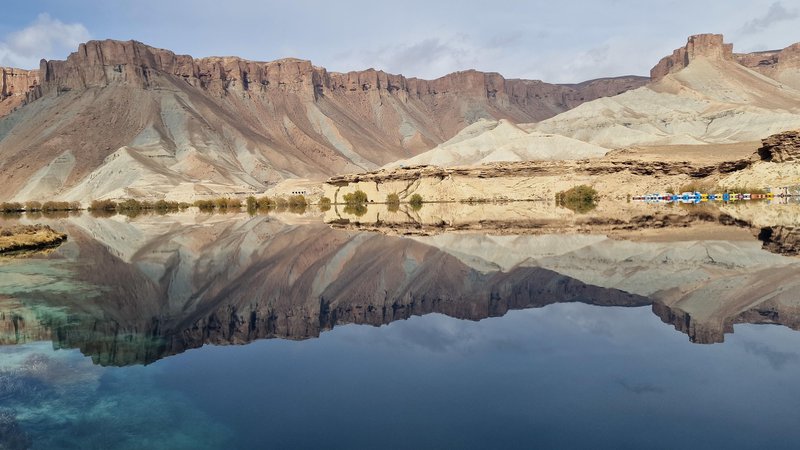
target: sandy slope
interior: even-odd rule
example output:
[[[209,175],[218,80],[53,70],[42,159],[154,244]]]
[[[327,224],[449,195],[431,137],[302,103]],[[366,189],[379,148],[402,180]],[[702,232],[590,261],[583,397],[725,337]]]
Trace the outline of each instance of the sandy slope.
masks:
[[[636,145],[671,145],[745,142],[757,140],[778,132],[800,127],[800,91],[794,89],[731,61],[699,57],[683,70],[669,75],[650,85],[613,97],[594,101],[539,123],[522,127],[526,129],[560,134],[609,148],[618,148]]]
[[[234,57],[193,58],[133,41],[88,41],[64,61],[41,61],[42,82],[27,93],[30,103],[0,120],[0,196],[0,200],[43,200],[53,198],[85,201],[101,198],[142,197],[190,200],[207,195],[261,192],[289,178],[317,178],[368,170],[421,153],[455,135],[461,128],[482,118],[509,119],[515,122],[540,120],[601,95],[613,95],[644,84],[644,77],[620,77],[572,85],[556,85],[534,80],[508,80],[497,74],[470,70],[427,81],[373,70],[335,74],[304,60],[290,58],[268,62],[249,61]]]
[[[449,166],[469,165],[500,161],[575,159],[603,156],[608,150],[635,147],[659,147],[666,150],[674,146],[684,150],[691,146],[714,144],[732,146],[755,141],[785,130],[800,128],[800,91],[785,83],[762,74],[709,50],[707,55],[695,55],[687,67],[664,76],[646,86],[611,97],[597,99],[538,123],[514,125],[507,122],[482,121],[467,128],[453,138],[431,150],[415,157],[390,164],[385,167],[422,164]],[[703,157],[700,149],[695,157]]]
[[[525,130],[506,120],[495,121],[481,120],[467,127],[453,138],[429,151],[414,157],[387,164],[386,168],[423,164],[443,166],[468,165],[502,161],[549,160],[578,159],[603,156],[607,149],[578,140],[559,135]]]

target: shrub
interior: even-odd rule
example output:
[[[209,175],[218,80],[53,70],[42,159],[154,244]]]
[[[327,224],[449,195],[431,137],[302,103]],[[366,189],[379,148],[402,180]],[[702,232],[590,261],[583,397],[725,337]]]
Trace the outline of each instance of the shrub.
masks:
[[[116,210],[117,206],[116,202],[109,200],[95,200],[91,202],[89,209],[97,211],[103,210],[108,211]],[[47,205],[52,202],[46,202],[43,206],[43,210],[46,210]]]
[[[227,209],[229,200],[228,198],[219,198],[214,201],[218,209]]]
[[[677,194],[685,192],[693,192],[708,193],[716,189],[715,184],[708,181],[692,181],[679,187],[679,191],[675,192],[669,191]]]
[[[89,208],[89,212],[93,217],[104,218],[111,217],[118,214],[117,210],[99,210]],[[45,216],[50,217],[53,215],[59,213],[52,213],[44,212]]]
[[[255,196],[248,196],[246,199],[246,207],[248,211],[254,211],[258,209],[258,202]]]
[[[134,199],[127,199],[117,204],[116,209],[121,212],[124,211],[137,211],[142,209],[142,204],[138,201]]]
[[[179,202],[171,201],[167,201],[162,199],[157,201],[152,205],[155,210],[163,212],[173,212],[178,210],[180,206]]]
[[[343,209],[344,213],[354,215],[358,217],[365,215],[368,209],[365,203],[360,203],[358,204],[346,204]]]
[[[25,210],[22,204],[18,202],[5,202],[0,204],[0,211],[8,213],[15,212],[19,212]]]
[[[41,207],[41,212],[66,211],[77,210],[82,209],[79,202],[52,201],[50,201],[43,203]]]
[[[288,198],[288,204],[290,207],[305,206],[308,204],[306,199],[305,196],[301,195],[293,195]]]
[[[215,207],[215,202],[211,200],[198,200],[194,202],[194,206],[198,207],[200,210],[209,211],[214,209]]]
[[[41,202],[35,201],[27,201],[25,205],[25,209],[28,213],[29,212],[41,211],[42,207],[42,206]]]
[[[278,208],[285,209],[288,205],[288,201],[282,197],[277,197],[275,200],[275,204]]]
[[[396,193],[392,193],[387,195],[386,200],[386,204],[393,205],[399,205],[400,201],[399,195]]]
[[[346,194],[343,197],[345,204],[350,205],[362,205],[368,202],[367,194],[360,190],[356,190],[355,192]]]
[[[275,207],[275,201],[272,199],[266,196],[262,197],[257,199],[257,206],[260,210],[261,209],[267,210]]]
[[[42,212],[64,211],[68,211],[72,209],[72,204],[65,202],[43,202],[42,205]],[[115,202],[110,202],[113,203]]]
[[[410,205],[413,210],[417,211],[422,208],[423,203],[423,199],[421,195],[419,194],[414,194],[410,197],[409,202]]]
[[[293,205],[290,205],[288,208],[289,212],[296,214],[303,214],[306,212],[307,206],[308,205],[304,205],[297,204]]]
[[[595,208],[598,197],[597,191],[590,186],[586,185],[579,185],[566,191],[562,191],[556,194],[556,201],[557,205],[565,207],[578,213],[585,213]]]
[[[331,199],[327,197],[323,197],[319,200],[318,205],[319,209],[324,212],[330,210],[331,208]]]

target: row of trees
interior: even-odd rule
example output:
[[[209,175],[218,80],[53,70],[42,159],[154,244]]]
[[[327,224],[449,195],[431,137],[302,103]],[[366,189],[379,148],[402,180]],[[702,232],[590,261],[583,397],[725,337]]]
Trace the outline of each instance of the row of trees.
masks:
[[[179,202],[160,200],[154,202],[129,199],[117,202],[112,200],[95,200],[91,202],[88,210],[97,213],[137,213],[143,211],[169,212],[183,210],[193,206],[205,211],[216,210],[235,210],[246,206],[248,211],[280,209],[303,210],[310,204],[304,195],[292,195],[287,198],[281,197],[259,197],[251,196],[246,199],[244,205],[240,199],[224,197],[214,199],[198,200],[191,204],[184,202]],[[80,202],[59,202],[53,201],[43,202],[32,201],[24,204],[17,202],[10,202],[0,203],[0,212],[11,213],[26,212],[78,211],[82,209]],[[350,209],[359,212],[366,209],[366,205],[369,201],[367,195],[364,191],[358,190],[343,196],[346,210]],[[387,195],[385,202],[390,211],[397,211],[401,202],[399,195],[395,192]],[[419,194],[414,194],[407,200],[412,209],[418,210],[422,207],[423,199]],[[318,203],[320,210],[325,211],[329,210],[332,204],[331,199],[323,196]]]
[[[8,213],[21,212],[44,212],[67,211],[73,211],[82,209],[79,202],[71,202],[49,201],[43,203],[36,201],[29,201],[24,204],[17,202],[6,202],[0,203],[0,212]]]

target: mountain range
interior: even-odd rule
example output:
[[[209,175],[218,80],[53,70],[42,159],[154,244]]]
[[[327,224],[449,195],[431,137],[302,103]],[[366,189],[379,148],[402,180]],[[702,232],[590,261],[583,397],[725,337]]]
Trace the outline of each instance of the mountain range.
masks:
[[[304,177],[323,178],[329,175],[372,169],[400,158],[413,156],[449,139],[465,126],[481,118],[504,118],[515,122],[541,120],[598,97],[617,94],[645,83],[645,77],[629,77],[595,80],[575,85],[558,85],[526,80],[507,80],[498,74],[467,71],[428,81],[371,70],[335,74],[298,58],[259,63],[230,57],[196,59],[136,42],[89,41],[63,61],[42,61],[36,77],[22,78],[11,86],[6,103],[17,106],[24,93],[25,105],[0,120],[0,175],[9,181],[0,188],[0,198],[45,198],[51,196],[81,200],[103,196],[146,196],[148,192],[198,194],[207,192],[256,191],[287,178]]]
[[[687,44],[661,60],[651,71],[651,81],[646,85],[615,96],[611,96],[584,103],[551,118],[531,123],[486,122],[481,133],[474,133],[475,126],[465,128],[459,135],[429,151],[406,160],[395,162],[391,166],[420,164],[463,165],[499,161],[521,161],[535,159],[577,159],[601,156],[610,150],[638,146],[661,146],[754,143],[775,133],[800,128],[800,45],[796,44],[780,51],[734,55],[731,44],[725,44],[722,35],[697,35],[689,38]]]
[[[654,66],[650,78],[633,76],[600,79],[567,86],[532,80],[506,79],[498,74],[468,70],[428,81],[372,70],[344,73],[330,72],[298,58],[259,63],[235,57],[194,58],[132,41],[89,41],[62,61],[42,61],[38,70],[4,69],[0,102],[0,200],[57,199],[85,201],[100,198],[196,199],[211,195],[258,193],[294,177],[320,180],[333,175],[371,170],[389,164],[422,163],[449,165],[525,159],[570,159],[602,156],[607,150],[637,145],[703,144],[754,141],[778,131],[800,127],[800,46],[796,44],[779,51],[735,54],[719,35],[699,35]]]

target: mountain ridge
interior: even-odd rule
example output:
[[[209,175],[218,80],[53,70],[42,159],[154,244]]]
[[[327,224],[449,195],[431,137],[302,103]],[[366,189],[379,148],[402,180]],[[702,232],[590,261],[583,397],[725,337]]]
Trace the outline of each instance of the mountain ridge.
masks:
[[[645,78],[625,77],[564,86],[526,80],[508,80],[497,74],[467,70],[429,81],[372,70],[344,73],[329,72],[302,59],[286,59],[270,62],[253,62],[234,57],[193,58],[133,41],[88,41],[62,61],[41,61],[40,80],[27,95],[27,106],[0,120],[0,174],[10,181],[0,188],[0,199],[14,198],[20,200],[53,197],[84,201],[102,197],[200,198],[204,196],[261,191],[287,178],[317,178],[374,168],[394,160],[410,157],[447,140],[467,125],[482,118],[530,121],[553,115],[599,95],[615,94],[642,84]]]

